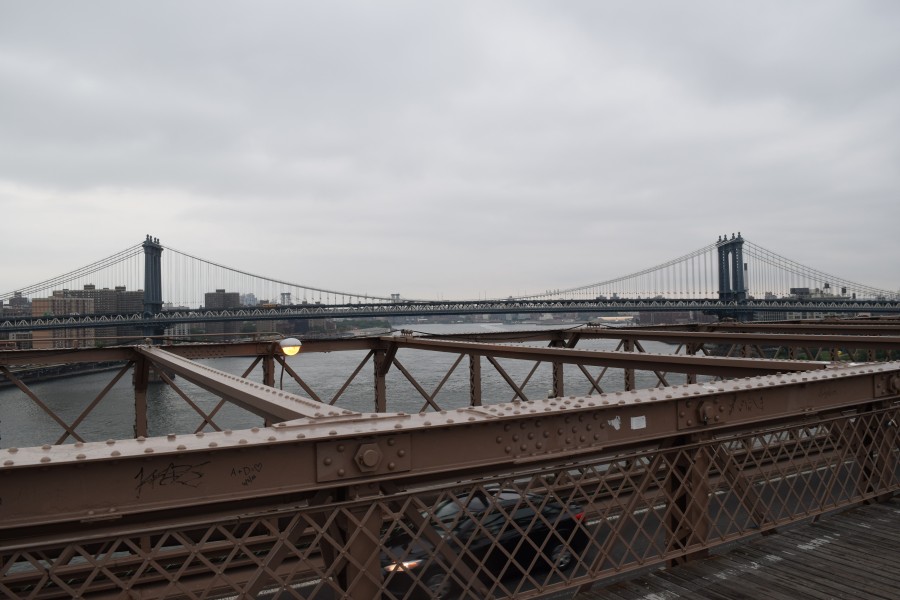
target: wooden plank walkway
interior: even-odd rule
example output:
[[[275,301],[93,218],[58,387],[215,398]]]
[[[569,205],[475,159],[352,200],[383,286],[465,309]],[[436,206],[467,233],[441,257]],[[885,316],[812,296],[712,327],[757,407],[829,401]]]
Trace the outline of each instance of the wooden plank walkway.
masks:
[[[576,595],[573,600],[670,600],[679,599],[728,600],[829,600],[833,599],[900,600],[900,496],[883,503],[860,507],[732,547],[728,552],[671,569],[660,570]]]

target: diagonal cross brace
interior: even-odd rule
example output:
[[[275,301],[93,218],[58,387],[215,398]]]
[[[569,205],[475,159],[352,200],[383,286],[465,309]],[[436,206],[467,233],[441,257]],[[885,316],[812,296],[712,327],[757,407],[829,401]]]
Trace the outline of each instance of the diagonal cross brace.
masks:
[[[332,407],[319,403],[307,398],[250,381],[195,362],[158,348],[147,346],[136,346],[135,350],[161,368],[175,373],[186,380],[243,408],[272,422],[277,422],[305,418],[320,418],[342,416],[359,416],[356,412]]]

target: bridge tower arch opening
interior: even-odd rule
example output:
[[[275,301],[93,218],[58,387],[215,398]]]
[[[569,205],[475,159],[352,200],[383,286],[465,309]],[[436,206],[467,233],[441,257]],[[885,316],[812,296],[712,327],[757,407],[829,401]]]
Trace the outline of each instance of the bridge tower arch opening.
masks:
[[[746,278],[746,264],[743,259],[743,245],[744,241],[739,231],[736,237],[733,233],[730,239],[726,235],[719,238],[717,243],[718,259],[718,276],[719,280],[718,295],[719,299],[727,301],[743,301],[747,299]]]

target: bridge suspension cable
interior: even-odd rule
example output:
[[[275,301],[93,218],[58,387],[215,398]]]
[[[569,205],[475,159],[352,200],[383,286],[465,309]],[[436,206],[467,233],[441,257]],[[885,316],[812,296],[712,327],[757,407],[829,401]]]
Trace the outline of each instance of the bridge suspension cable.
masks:
[[[54,290],[73,289],[89,284],[101,287],[132,286],[131,290],[141,288],[143,284],[143,249],[140,243],[98,261],[66,273],[38,283],[19,288],[13,291],[0,294],[0,300],[7,300],[18,295],[26,297],[44,294],[50,295]]]
[[[744,239],[744,256],[748,263],[749,290],[755,297],[763,297],[766,293],[777,296],[800,295],[841,296],[878,299],[898,299],[898,293],[853,282],[801,264]]]
[[[283,305],[308,303],[319,304],[350,304],[394,302],[405,299],[396,294],[391,296],[335,290],[268,277],[225,266],[164,245],[162,273],[163,298],[168,307],[211,307],[210,294],[226,293],[240,295],[240,305],[274,304]],[[720,251],[728,241],[720,238],[719,243],[712,243],[689,253],[634,273],[590,284],[509,298],[515,300],[591,300],[595,298],[644,298],[699,299],[720,297],[719,270],[722,266]],[[900,293],[861,284],[808,267],[738,236],[737,241],[743,243],[743,259],[741,280],[746,298],[788,297],[802,295],[816,298],[900,299]],[[7,301],[16,296],[33,297],[82,288],[140,290],[144,288],[144,249],[139,244],[62,275],[0,295],[0,301]]]
[[[517,299],[548,299],[563,298],[570,299],[602,296],[611,297],[647,297],[662,296],[701,297],[708,294],[714,296],[716,292],[716,279],[710,270],[715,267],[716,244],[713,243],[679,257],[634,273],[594,283],[565,289],[551,290],[538,294],[517,297]]]
[[[377,301],[384,302],[395,301],[399,298],[342,291],[289,282],[284,280],[256,274],[223,265],[168,246],[163,246],[163,271],[169,275],[163,282],[163,294],[168,304],[194,307],[202,305],[206,294],[218,290],[237,292],[244,296],[245,304],[271,303],[284,305],[304,303],[345,304]]]

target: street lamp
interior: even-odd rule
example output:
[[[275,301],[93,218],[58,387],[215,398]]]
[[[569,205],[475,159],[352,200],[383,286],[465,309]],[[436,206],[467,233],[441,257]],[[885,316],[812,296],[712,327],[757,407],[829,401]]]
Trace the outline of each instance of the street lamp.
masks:
[[[292,337],[280,340],[279,345],[281,352],[286,356],[293,356],[299,353],[302,345],[301,341]]]

